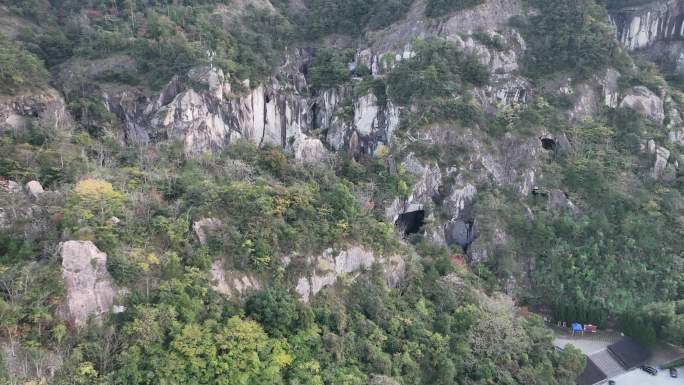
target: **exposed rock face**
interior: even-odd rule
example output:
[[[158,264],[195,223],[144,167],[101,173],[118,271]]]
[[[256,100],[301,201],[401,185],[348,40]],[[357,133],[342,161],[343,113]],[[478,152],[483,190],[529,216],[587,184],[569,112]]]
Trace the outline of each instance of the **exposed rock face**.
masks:
[[[661,0],[637,7],[630,7],[610,12],[610,19],[616,27],[618,40],[629,50],[635,50],[650,47],[659,41],[684,38],[684,1],[678,0]]]
[[[405,266],[405,261],[399,256],[388,257],[388,258],[377,256],[372,252],[360,247],[356,246],[335,254],[332,249],[327,250],[322,256],[309,259],[309,265],[313,267],[310,277],[303,277],[298,280],[295,290],[299,294],[302,301],[308,302],[309,298],[317,293],[323,288],[334,284],[341,275],[359,272],[361,269],[369,268],[376,262],[383,265],[387,285],[394,288],[404,274]]]
[[[221,229],[224,225],[222,221],[218,219],[214,218],[204,218],[193,223],[192,227],[195,234],[197,238],[201,245],[206,245],[208,240],[208,236],[210,232],[215,231]]]
[[[639,86],[631,88],[625,92],[625,95],[619,107],[629,107],[657,123],[662,124],[665,116],[664,108],[662,99],[647,88],[642,86]]]
[[[570,111],[570,119],[574,121],[579,121],[593,115],[597,112],[599,107],[598,96],[595,90],[591,85],[585,83],[577,86],[575,91],[576,97],[576,102],[572,111]]]
[[[463,249],[467,254],[469,251],[469,247],[479,236],[479,230],[477,226],[477,223],[474,219],[469,221],[461,219],[456,219],[448,222],[445,226],[445,235],[446,243],[450,245],[457,245],[463,248]]]
[[[327,159],[329,150],[349,150],[353,155],[374,153],[380,145],[389,146],[400,119],[400,108],[389,102],[379,102],[372,92],[356,98],[351,87],[347,86],[326,90],[315,96],[309,96],[308,84],[302,68],[306,68],[315,53],[315,49],[291,49],[285,55],[278,79],[273,78],[254,88],[245,82],[247,92],[232,92],[229,82],[220,70],[207,67],[194,68],[185,76],[173,78],[156,99],[135,90],[109,90],[100,92],[108,109],[120,118],[126,128],[125,140],[145,143],[169,139],[182,140],[189,155],[221,148],[239,138],[245,138],[261,146],[270,145],[282,147],[303,161],[318,162]],[[394,62],[412,57],[412,42],[417,37],[442,37],[454,41],[468,54],[474,55],[492,70],[492,83],[474,92],[485,109],[494,109],[527,101],[531,88],[528,81],[514,74],[518,68],[518,59],[527,46],[518,32],[505,27],[510,16],[523,13],[521,0],[488,0],[481,6],[451,14],[448,18],[431,20],[424,17],[424,3],[416,2],[405,19],[380,32],[370,45],[359,50],[355,62],[367,65],[375,76],[380,76],[394,64],[383,63],[383,57],[392,56]],[[489,48],[469,35],[474,31],[483,31],[506,41],[506,47],[499,49]],[[129,62],[122,57],[118,62],[102,64],[124,66]],[[87,71],[82,77],[91,78],[92,74]]]
[[[547,201],[547,209],[555,211],[566,210],[573,214],[579,214],[580,212],[573,202],[569,199],[568,194],[563,191],[559,190],[552,190],[548,192]]]
[[[83,326],[90,316],[98,317],[110,310],[117,293],[111,278],[106,269],[107,255],[100,251],[91,241],[67,241],[60,245],[62,261],[62,272],[67,292],[66,304],[66,314],[69,321],[76,326]]]
[[[654,165],[652,171],[652,176],[657,179],[661,178],[666,170],[670,156],[670,151],[663,147],[657,146],[655,150],[655,160]]]
[[[677,107],[675,102],[669,96],[665,99],[665,103],[667,111],[666,116],[667,123],[666,128],[668,131],[668,138],[670,142],[676,144],[680,145],[684,145],[684,118],[681,112]]]
[[[451,193],[446,199],[443,204],[451,218],[468,218],[472,217],[472,208],[477,192],[476,187],[470,183],[466,183],[463,187],[455,187]]]
[[[385,216],[394,223],[401,213],[422,210],[426,204],[432,202],[432,198],[438,194],[438,190],[442,180],[441,171],[436,165],[426,165],[414,155],[416,154],[410,153],[402,163],[402,167],[410,174],[416,178],[416,182],[410,195],[405,199],[401,199],[397,198],[386,210]]]
[[[676,127],[670,131],[668,135],[669,140],[672,144],[673,143],[681,145],[684,145],[684,127]]]
[[[154,138],[163,140],[179,138],[184,141],[186,152],[193,154],[222,148],[229,143],[230,135],[230,130],[223,119],[218,105],[211,94],[200,95],[192,89],[177,95],[172,102],[160,108],[152,117],[150,121],[150,129]]]
[[[262,284],[254,277],[247,274],[230,271],[226,271],[221,260],[217,260],[212,264],[211,271],[211,276],[214,281],[214,289],[220,293],[229,296],[235,296],[240,297],[260,289]]]
[[[385,30],[377,32],[377,37],[372,47],[372,51],[382,54],[389,51],[404,53],[404,47],[409,44],[417,37],[435,36],[450,37],[469,33],[473,31],[484,30],[495,31],[506,25],[511,17],[523,13],[522,0],[487,0],[482,5],[446,15],[444,19],[434,20],[426,19],[424,15],[424,1],[415,1],[406,17]]]
[[[493,83],[485,88],[484,93],[480,92],[478,100],[484,105],[487,110],[497,109],[518,104],[523,104],[527,102],[530,96],[532,86],[529,81],[521,77],[512,75],[505,74],[493,76]]]
[[[70,116],[66,110],[66,103],[58,91],[49,87],[46,91],[13,97],[0,97],[0,132],[3,132],[3,126],[19,130],[23,129],[29,124],[29,120],[35,119],[44,127],[54,129],[62,128],[71,122]]]
[[[523,196],[530,194],[541,171],[541,160],[547,156],[553,156],[554,152],[545,150],[538,137],[522,138],[507,134],[493,146],[476,130],[461,127],[456,133],[449,127],[439,126],[422,130],[420,140],[434,144],[448,144],[456,149],[464,149],[458,156],[458,166],[449,167],[442,169],[437,165],[420,159],[414,154],[409,154],[401,165],[406,172],[414,177],[415,184],[407,199],[397,199],[385,209],[385,217],[395,223],[399,215],[419,210],[426,210],[427,224],[427,234],[434,242],[460,246],[471,259],[484,258],[489,254],[489,250],[483,249],[484,245],[481,241],[476,249],[472,247],[484,231],[490,246],[505,243],[506,237],[503,232],[490,227],[496,226],[490,217],[485,223],[479,220],[476,210],[477,185],[510,186]],[[569,150],[570,146],[565,137],[561,135],[553,141],[558,149]],[[490,242],[493,238],[500,239],[499,243]],[[431,212],[437,210],[441,215]],[[496,235],[497,231],[502,235]]]
[[[449,245],[457,245],[463,248],[467,253],[469,245],[473,243],[479,236],[479,230],[477,225],[474,207],[477,191],[474,185],[467,183],[461,187],[463,182],[456,181],[452,192],[442,203],[442,207],[448,214],[450,218],[443,227],[445,243]]]
[[[603,93],[603,104],[608,107],[613,108],[617,108],[619,103],[619,86],[618,82],[621,75],[618,71],[612,68],[608,68],[606,72],[605,76],[599,79],[599,83],[601,86]]]
[[[154,101],[137,92],[125,91],[103,94],[107,108],[121,119],[126,129],[126,140],[145,143],[171,139],[182,140],[189,155],[223,148],[236,139],[245,138],[259,145],[270,145],[283,148],[294,153],[297,158],[306,161],[315,162],[327,159],[329,153],[326,144],[335,150],[347,148],[371,154],[380,143],[389,144],[393,132],[399,124],[399,109],[391,104],[379,105],[373,93],[361,98],[352,107],[353,118],[350,122],[339,118],[338,113],[342,103],[350,97],[351,88],[330,89],[315,97],[303,96],[289,85],[273,80],[257,87],[242,95],[232,94],[229,83],[220,69],[198,67],[189,71],[186,82],[178,77],[171,80]],[[318,130],[324,130],[327,134],[324,138],[327,144],[311,135]]]

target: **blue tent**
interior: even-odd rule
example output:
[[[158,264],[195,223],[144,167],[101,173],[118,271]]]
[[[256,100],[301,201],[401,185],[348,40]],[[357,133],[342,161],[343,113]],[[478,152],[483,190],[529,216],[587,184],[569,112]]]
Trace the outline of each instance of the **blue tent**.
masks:
[[[582,333],[583,331],[583,325],[580,323],[576,322],[571,324],[573,325],[571,326],[573,334],[576,333]]]

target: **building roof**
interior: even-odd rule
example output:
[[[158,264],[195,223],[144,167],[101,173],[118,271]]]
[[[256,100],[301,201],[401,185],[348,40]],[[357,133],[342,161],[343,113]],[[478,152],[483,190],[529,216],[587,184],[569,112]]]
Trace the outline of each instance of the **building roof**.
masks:
[[[608,378],[601,370],[593,361],[591,358],[587,357],[587,361],[586,366],[583,372],[577,377],[576,382],[577,385],[593,385],[598,383]]]
[[[643,364],[650,358],[651,354],[650,350],[649,350],[629,337],[626,337],[621,340],[608,346],[609,351],[626,370],[634,368]]]

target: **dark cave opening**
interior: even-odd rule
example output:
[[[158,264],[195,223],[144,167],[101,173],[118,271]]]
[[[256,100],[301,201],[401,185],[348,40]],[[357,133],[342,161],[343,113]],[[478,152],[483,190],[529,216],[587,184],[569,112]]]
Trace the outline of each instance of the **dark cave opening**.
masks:
[[[319,127],[317,127],[318,113],[318,107],[317,103],[313,103],[310,110],[311,112],[311,130],[315,130]]]
[[[546,138],[542,137],[543,138],[540,138],[542,144],[542,148],[546,150],[555,151],[556,147],[556,142],[554,139],[550,138]]]
[[[405,237],[406,236],[419,233],[425,223],[424,221],[425,217],[425,210],[418,210],[400,214],[395,223],[395,225],[399,231],[403,233]]]

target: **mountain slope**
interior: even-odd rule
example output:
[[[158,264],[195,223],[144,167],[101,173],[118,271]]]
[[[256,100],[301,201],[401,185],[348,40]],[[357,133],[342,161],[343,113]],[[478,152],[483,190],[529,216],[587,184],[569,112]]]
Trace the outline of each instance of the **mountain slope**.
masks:
[[[541,316],[519,317],[514,305],[526,306],[556,321],[579,321],[617,328],[647,343],[660,339],[682,344],[682,197],[678,166],[684,120],[680,113],[684,100],[676,63],[681,3],[673,1],[639,4],[635,9],[588,1],[303,1],[83,2],[5,2],[0,17],[12,21],[0,45],[0,77],[9,79],[0,91],[1,173],[0,218],[2,354],[7,382],[158,384],[170,383],[405,384],[570,384],[585,364],[576,350],[555,351]]]

